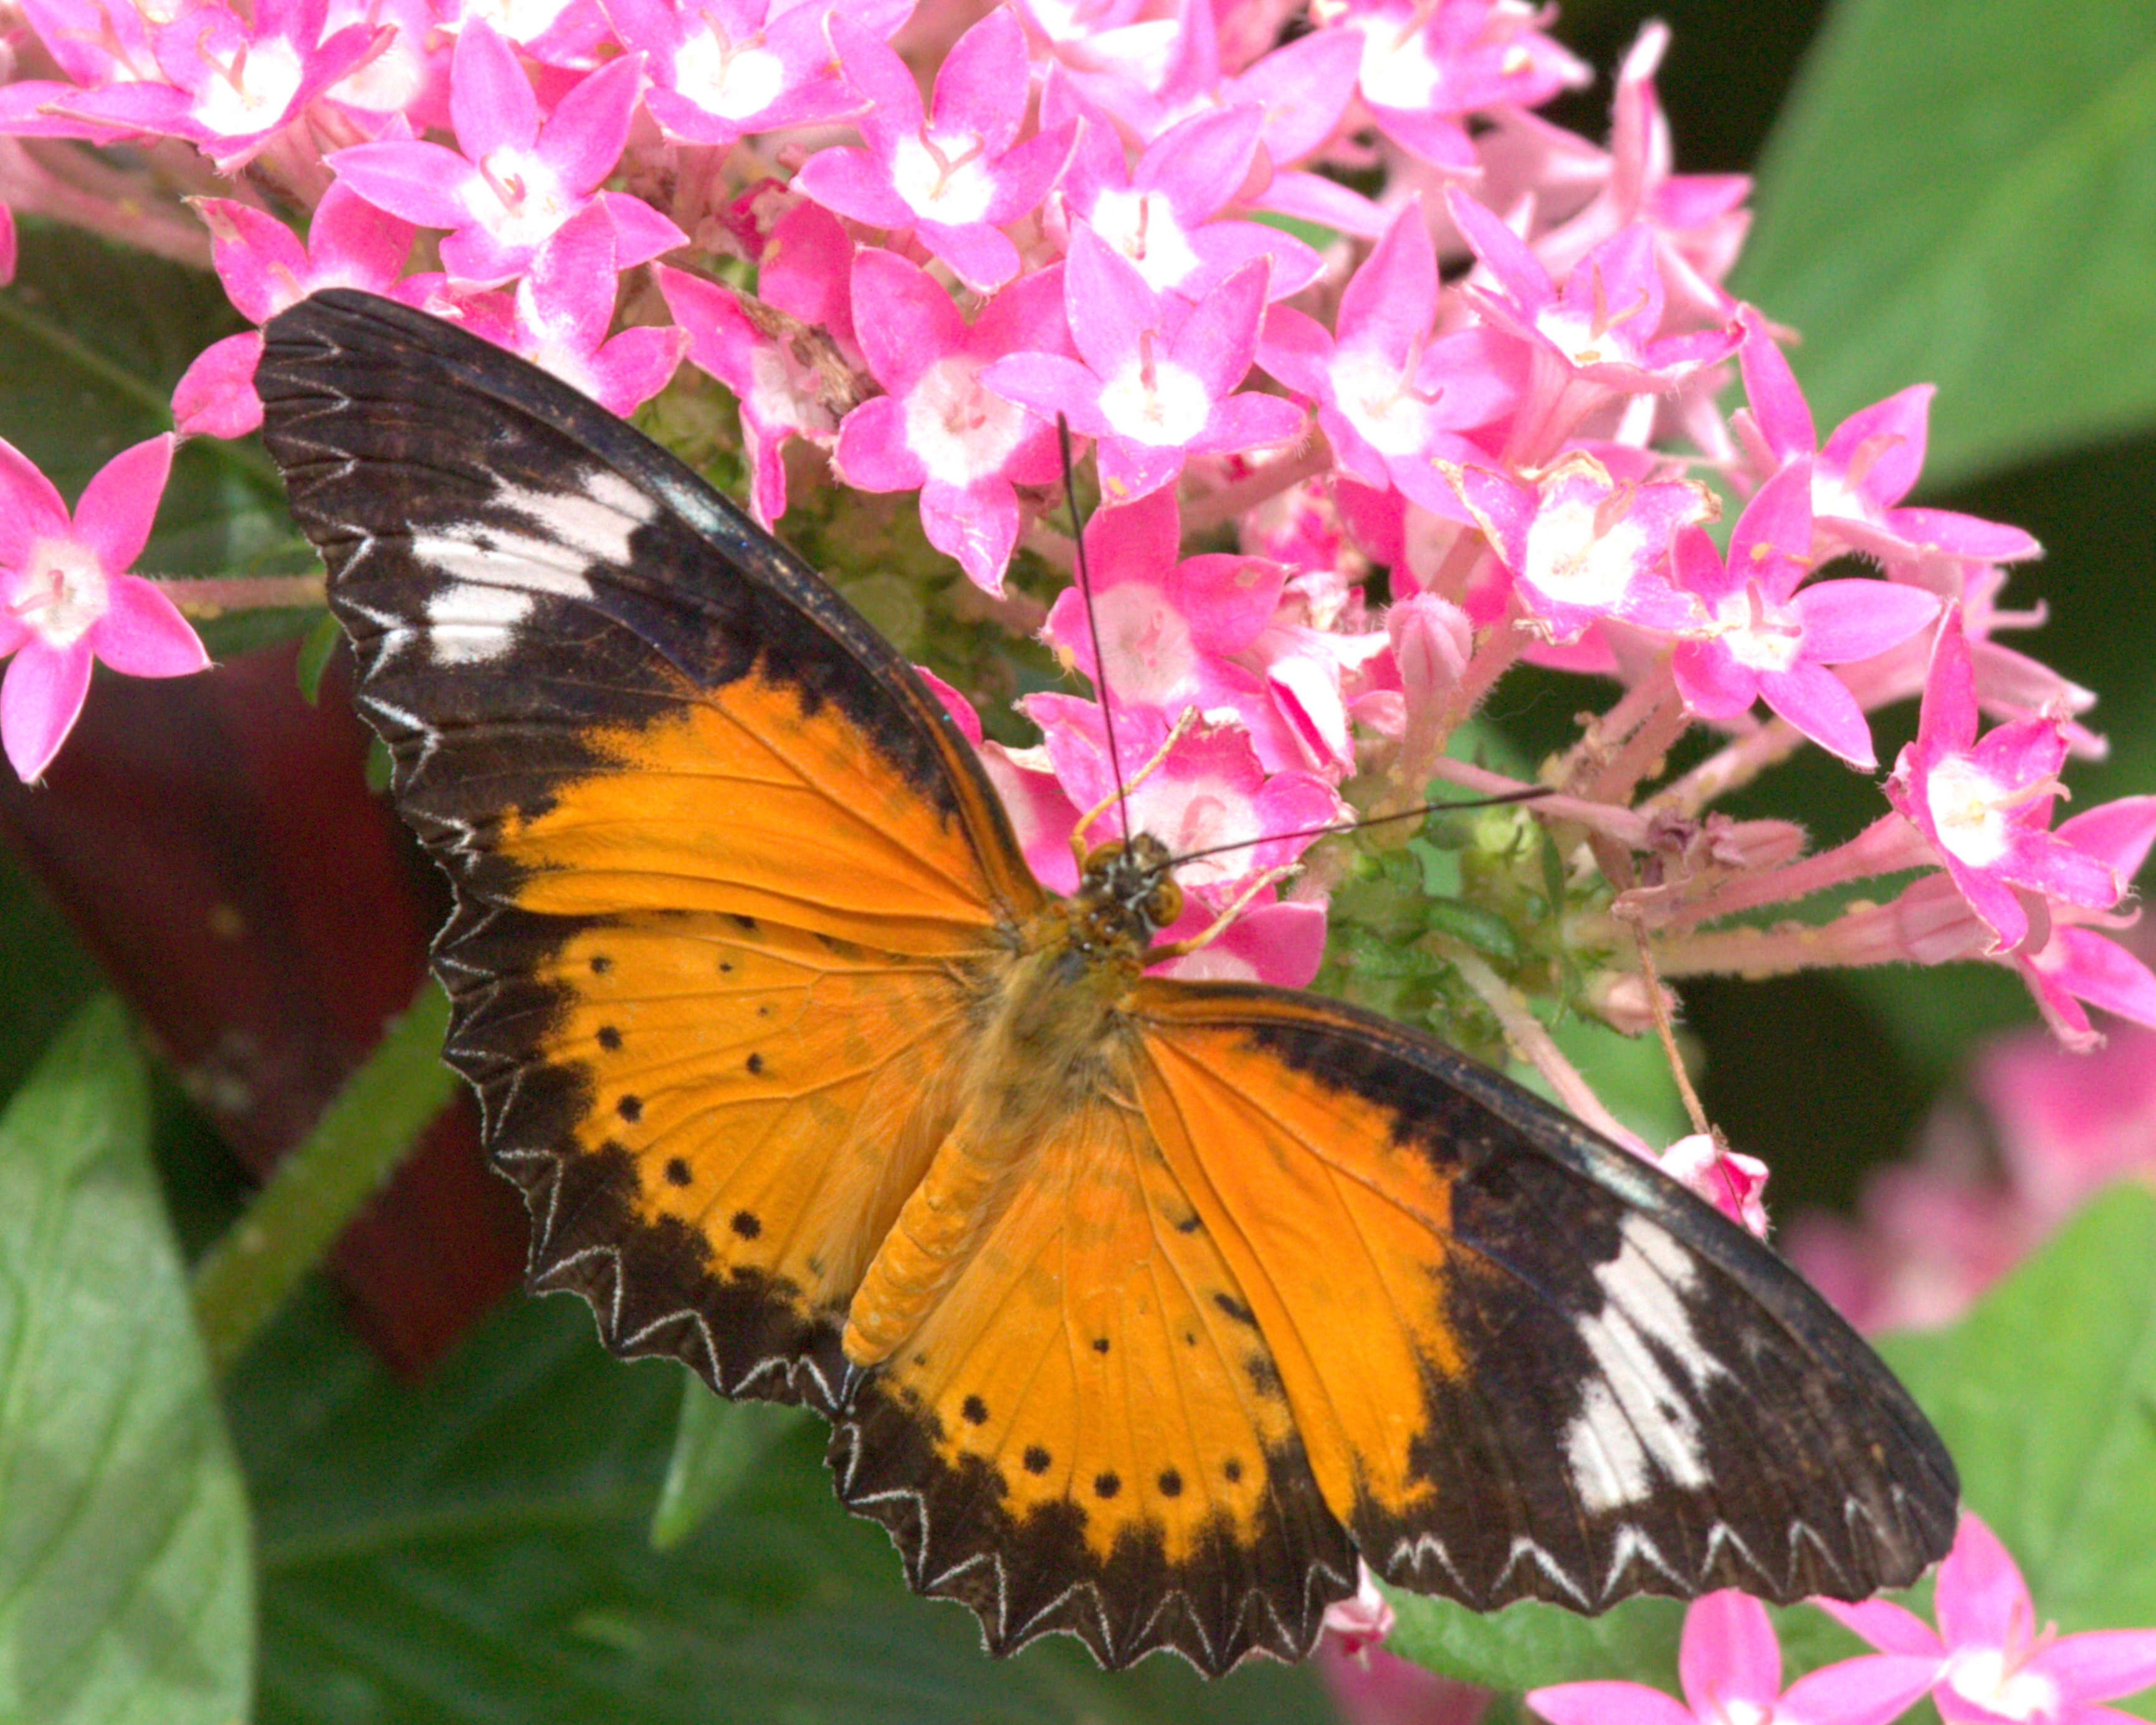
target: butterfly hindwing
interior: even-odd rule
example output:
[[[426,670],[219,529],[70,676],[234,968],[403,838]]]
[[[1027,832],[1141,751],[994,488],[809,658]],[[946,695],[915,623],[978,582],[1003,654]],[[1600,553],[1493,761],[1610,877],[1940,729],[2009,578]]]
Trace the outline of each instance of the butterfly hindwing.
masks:
[[[535,1283],[585,1292],[618,1349],[679,1352],[727,1390],[830,1405],[837,1357],[834,1315],[937,1133],[937,1083],[999,934],[1040,898],[965,740],[907,666],[817,578],[656,447],[564,385],[439,321],[364,294],[320,294],[271,322],[258,379],[268,445],[286,473],[295,515],[330,566],[330,602],[355,642],[360,707],[391,747],[398,805],[452,876],[458,906],[435,955],[456,1009],[448,1054],[480,1092],[491,1153],[532,1200]]]
[[[889,1527],[919,1590],[963,1600],[979,1614],[991,1649],[1005,1651],[1053,1630],[1075,1633],[1111,1667],[1168,1646],[1215,1674],[1255,1649],[1293,1660],[1314,1644],[1326,1605],[1353,1591],[1357,1570],[1347,1536],[1319,1492],[1274,1363],[1234,1275],[1194,1218],[1142,1115],[1104,1096],[1031,1147],[1026,1175],[937,1308],[899,1354],[861,1384],[832,1441],[834,1469],[843,1499]]]
[[[1783,1602],[1816,1592],[1850,1600],[1912,1581],[1951,1540],[1958,1487],[1952,1462],[1912,1403],[1860,1338],[1769,1251],[1673,1182],[1499,1076],[1388,1021],[1317,997],[1247,985],[1147,982],[1133,1010],[1147,1032],[1142,1103],[1173,1170],[1254,1307],[1328,1502],[1373,1568],[1392,1581],[1485,1609],[1534,1596],[1592,1612],[1633,1591],[1691,1595],[1727,1585]]]

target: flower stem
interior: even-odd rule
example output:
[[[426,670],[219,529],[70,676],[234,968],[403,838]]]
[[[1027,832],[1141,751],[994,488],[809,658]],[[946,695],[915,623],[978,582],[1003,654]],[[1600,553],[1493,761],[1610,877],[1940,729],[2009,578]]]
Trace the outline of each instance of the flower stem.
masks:
[[[1312,428],[1304,447],[1188,504],[1183,510],[1181,525],[1184,535],[1199,532],[1234,519],[1297,484],[1323,473],[1332,464],[1332,454],[1323,434]]]
[[[325,603],[326,579],[321,574],[283,576],[160,579],[159,589],[187,616],[214,617],[230,612],[320,607]]]
[[[1640,1139],[1610,1114],[1529,1009],[1523,996],[1474,952],[1448,941],[1442,950],[1466,984],[1493,1014],[1514,1052],[1548,1078],[1562,1104],[1589,1126],[1626,1147],[1645,1154]]]
[[[208,1252],[195,1273],[192,1300],[211,1369],[220,1376],[235,1364],[305,1273],[320,1261],[351,1217],[371,1199],[455,1091],[455,1080],[439,1054],[448,1019],[448,1000],[429,976],[407,1011],[389,1024],[380,1042],[325,1109],[305,1139],[286,1155],[242,1216]]]

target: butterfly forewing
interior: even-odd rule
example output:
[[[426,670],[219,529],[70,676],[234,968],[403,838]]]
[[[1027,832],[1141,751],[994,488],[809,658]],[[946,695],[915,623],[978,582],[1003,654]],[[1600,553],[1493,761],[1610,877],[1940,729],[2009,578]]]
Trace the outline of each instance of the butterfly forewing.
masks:
[[[941,1129],[939,1089],[999,930],[1039,898],[963,739],[902,663],[825,587],[675,462],[562,384],[436,320],[362,294],[324,294],[274,320],[259,376],[268,444],[286,473],[295,517],[329,563],[331,602],[356,643],[359,705],[393,750],[398,806],[451,873],[458,906],[435,958],[457,1009],[448,1052],[481,1093],[492,1154],[532,1200],[535,1282],[586,1292],[617,1347],[681,1353],[726,1390],[831,1404],[837,1358],[834,1317]]]

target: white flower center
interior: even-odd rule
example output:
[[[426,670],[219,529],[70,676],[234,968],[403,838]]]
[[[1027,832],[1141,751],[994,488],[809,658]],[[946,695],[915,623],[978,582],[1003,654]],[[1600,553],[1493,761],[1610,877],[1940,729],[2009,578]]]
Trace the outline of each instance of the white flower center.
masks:
[[[242,136],[264,130],[282,117],[302,84],[303,69],[300,54],[289,38],[272,35],[259,38],[235,54],[230,64],[218,67],[198,90],[191,114],[204,128],[226,137]]]
[[[894,186],[902,198],[920,216],[949,226],[962,226],[983,220],[996,192],[995,182],[984,160],[981,140],[970,133],[954,139],[922,134],[902,138],[897,143],[891,166]]]
[[[1645,544],[1636,512],[1628,509],[1605,523],[1602,517],[1609,497],[1577,494],[1543,504],[1528,527],[1523,579],[1543,596],[1560,602],[1589,607],[1612,606],[1624,596],[1641,563]]]
[[[48,644],[56,648],[70,647],[105,616],[110,603],[109,582],[103,569],[90,550],[69,539],[39,538],[33,542],[23,568],[13,576],[9,609]]]
[[[1343,348],[1337,352],[1328,370],[1337,405],[1358,433],[1378,452],[1388,456],[1417,453],[1426,439],[1429,407],[1407,389],[1400,370],[1382,355],[1368,348]]]
[[[1183,446],[1202,432],[1210,416],[1211,401],[1203,381],[1194,372],[1169,361],[1156,361],[1148,366],[1142,358],[1134,358],[1103,385],[1100,409],[1117,435],[1153,447]]]
[[[1941,842],[1959,860],[1979,870],[1995,863],[2006,852],[2013,837],[2010,813],[2026,796],[2015,787],[2005,785],[1977,766],[1965,755],[1955,755],[1941,760],[1926,777],[1926,801]],[[1999,1657],[1989,1650],[1979,1650],[1984,1657]]]
[[[903,406],[906,445],[922,460],[931,479],[963,487],[999,471],[1028,433],[1029,417],[1025,410],[985,389],[977,382],[981,361],[954,353],[934,362],[921,374],[906,397]]]
[[[1763,1706],[1756,1702],[1740,1698],[1717,1698],[1714,1704],[1713,1715],[1715,1725],[1772,1725],[1775,1710],[1770,1706]]]
[[[835,419],[814,393],[805,371],[790,363],[782,349],[773,345],[759,342],[752,347],[750,360],[751,384],[746,404],[762,423],[789,427],[810,438],[821,437],[835,428]]]
[[[537,245],[552,234],[572,214],[573,202],[553,167],[537,151],[506,144],[487,153],[479,164],[484,191],[476,186],[467,200],[475,221],[488,228],[506,246]]]
[[[673,69],[677,92],[706,111],[730,121],[746,120],[764,110],[783,93],[787,70],[779,57],[756,41],[737,47],[729,41],[716,21],[706,16],[702,28],[689,35],[675,55]]]
[[[1132,582],[1109,588],[1097,594],[1093,609],[1107,667],[1107,682],[1122,702],[1163,706],[1178,704],[1188,688],[1198,659],[1187,619],[1168,603],[1161,590],[1147,582]]]
[[[2026,1721],[2048,1720],[2055,1717],[2061,1699],[2056,1682],[2037,1671],[2009,1666],[2004,1649],[1981,1647],[1964,1650],[1954,1654],[1948,1671],[1948,1686],[1958,1695],[1987,1711],[2010,1719]]]
[[[1434,98],[1445,79],[1445,68],[1430,54],[1423,13],[1418,8],[1404,23],[1396,15],[1372,18],[1359,22],[1364,35],[1359,74],[1362,93],[1367,100],[1379,106],[1411,110],[1436,108]]]
[[[386,49],[324,93],[331,99],[369,113],[400,113],[417,101],[425,89],[428,74],[427,59],[411,33],[399,28]]]
[[[1168,201],[1160,194],[1108,188],[1100,194],[1086,219],[1097,234],[1129,258],[1155,292],[1177,287],[1200,268],[1203,261],[1190,243]]]
[[[1743,591],[1726,595],[1718,605],[1712,631],[1722,640],[1734,660],[1755,672],[1777,673],[1789,671],[1799,659],[1806,632],[1794,610],[1768,607],[1756,583],[1748,582]]]

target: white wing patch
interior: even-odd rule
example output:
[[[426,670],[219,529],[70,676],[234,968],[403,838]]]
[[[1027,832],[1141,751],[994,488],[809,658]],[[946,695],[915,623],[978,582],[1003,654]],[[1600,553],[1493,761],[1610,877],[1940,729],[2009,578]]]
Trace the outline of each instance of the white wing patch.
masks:
[[[577,474],[560,489],[534,490],[498,480],[486,519],[413,529],[409,541],[413,559],[448,583],[431,594],[424,605],[430,652],[437,663],[480,663],[505,654],[542,595],[589,601],[593,573],[627,562],[631,537],[657,513],[658,502],[612,471],[595,469]]]
[[[1566,1456],[1584,1507],[1598,1514],[1644,1502],[1661,1480],[1693,1490],[1708,1482],[1697,1392],[1723,1369],[1698,1343],[1681,1296],[1697,1282],[1696,1269],[1678,1243],[1641,1215],[1630,1215],[1621,1223],[1620,1253],[1595,1272],[1604,1298],[1599,1311],[1580,1317],[1575,1327],[1597,1369],[1565,1434]],[[1680,1384],[1663,1361],[1672,1356],[1689,1383]]]

